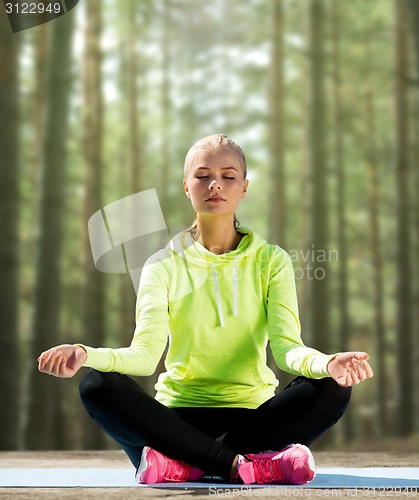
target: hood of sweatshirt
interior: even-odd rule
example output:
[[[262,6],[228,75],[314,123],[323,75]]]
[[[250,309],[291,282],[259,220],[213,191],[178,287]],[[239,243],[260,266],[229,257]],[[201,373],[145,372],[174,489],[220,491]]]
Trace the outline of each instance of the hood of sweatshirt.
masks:
[[[177,255],[181,257],[187,270],[192,291],[197,287],[196,279],[194,279],[191,270],[191,266],[197,266],[207,268],[211,276],[213,283],[217,304],[217,310],[220,326],[225,328],[225,320],[222,296],[217,270],[217,266],[232,266],[232,295],[231,300],[233,304],[233,315],[238,317],[239,311],[239,303],[238,296],[239,292],[238,281],[238,268],[240,261],[257,252],[262,246],[266,245],[266,241],[246,227],[238,227],[237,232],[243,235],[243,236],[236,249],[222,254],[216,254],[211,252],[193,238],[190,231],[184,231],[175,235],[166,247],[173,255]]]

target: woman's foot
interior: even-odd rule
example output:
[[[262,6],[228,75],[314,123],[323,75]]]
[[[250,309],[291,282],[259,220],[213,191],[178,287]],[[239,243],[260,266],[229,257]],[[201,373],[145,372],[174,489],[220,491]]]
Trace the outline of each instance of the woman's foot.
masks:
[[[202,476],[204,472],[183,462],[171,459],[149,447],[145,445],[142,455],[140,463],[135,476],[136,481],[141,484],[151,484],[169,482],[175,482],[198,481]]]
[[[240,456],[238,465],[237,474],[244,484],[250,484],[254,483],[265,484],[291,484],[298,485],[307,483],[315,477],[315,465],[313,456],[310,450],[306,446],[299,444],[293,444],[278,452],[270,452],[245,455],[244,460]]]

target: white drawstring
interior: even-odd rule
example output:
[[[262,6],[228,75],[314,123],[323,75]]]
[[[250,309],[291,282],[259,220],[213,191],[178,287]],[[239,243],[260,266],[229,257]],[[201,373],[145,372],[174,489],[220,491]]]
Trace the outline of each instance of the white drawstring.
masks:
[[[223,313],[222,304],[219,286],[217,276],[217,272],[215,268],[214,264],[211,264],[214,284],[216,295],[217,305],[220,323],[223,328],[225,325]],[[233,270],[233,312],[234,316],[238,316],[238,293],[237,270],[237,255],[234,259]]]
[[[238,316],[238,300],[237,279],[237,256],[234,257],[233,278],[233,294],[234,312],[234,316]]]
[[[212,263],[212,270],[213,278],[216,294],[217,303],[220,322],[220,324],[223,328],[225,326],[222,307],[220,292],[217,278],[217,274],[214,266]]]

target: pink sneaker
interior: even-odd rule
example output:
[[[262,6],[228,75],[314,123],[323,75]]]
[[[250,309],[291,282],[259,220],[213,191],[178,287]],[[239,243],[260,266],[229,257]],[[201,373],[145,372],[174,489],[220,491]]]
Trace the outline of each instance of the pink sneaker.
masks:
[[[151,484],[169,482],[175,482],[198,481],[202,476],[204,472],[183,462],[171,459],[149,447],[145,445],[142,455],[140,463],[135,476],[136,481],[141,484]]]
[[[315,476],[315,465],[313,456],[310,450],[306,446],[299,444],[294,444],[285,448],[279,452],[270,452],[246,455],[247,462],[238,466],[238,475],[245,484],[257,483],[262,484],[272,483],[281,484],[292,484],[297,485],[304,484],[312,480]]]

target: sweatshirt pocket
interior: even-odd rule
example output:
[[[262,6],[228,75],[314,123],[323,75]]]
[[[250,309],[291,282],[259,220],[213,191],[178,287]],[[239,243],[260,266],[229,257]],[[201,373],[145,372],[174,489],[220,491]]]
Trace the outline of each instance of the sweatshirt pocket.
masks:
[[[200,355],[191,353],[188,366],[183,381],[195,385],[233,385],[250,386],[252,387],[262,385],[263,381],[260,375],[257,362],[244,356],[235,356],[233,360],[230,356],[220,355]]]

